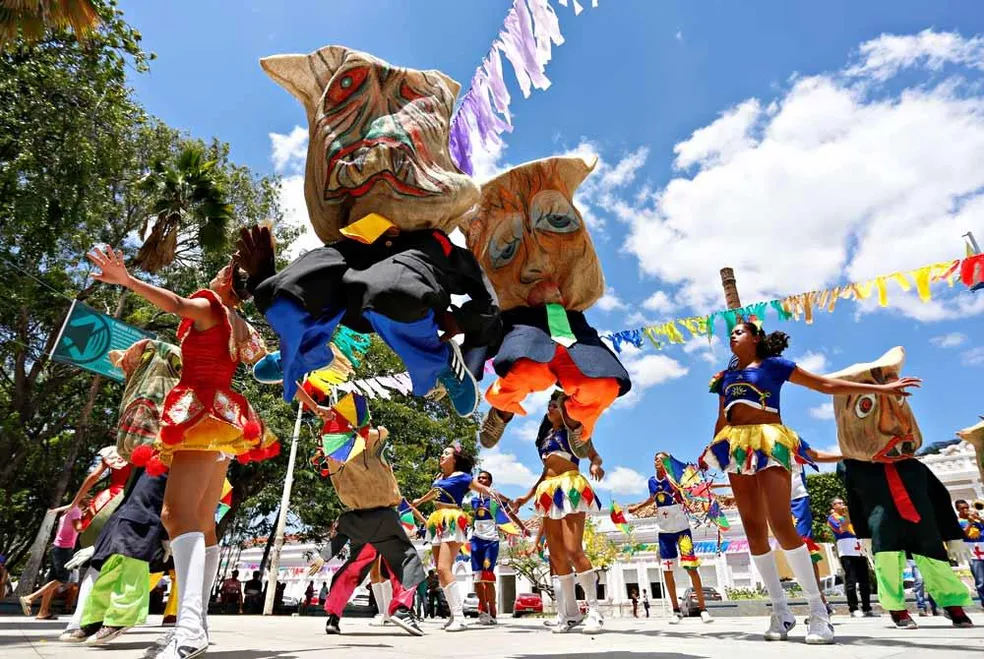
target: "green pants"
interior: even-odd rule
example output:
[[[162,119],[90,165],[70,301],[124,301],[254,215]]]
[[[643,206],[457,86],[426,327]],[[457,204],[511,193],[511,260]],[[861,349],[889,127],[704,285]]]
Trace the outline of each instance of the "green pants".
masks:
[[[149,608],[149,564],[144,561],[115,554],[105,561],[90,594],[85,603],[81,623],[82,627],[100,621],[104,626],[121,627],[131,627],[145,623]]]
[[[966,607],[973,603],[967,588],[953,571],[947,562],[913,554],[914,559],[925,581],[925,588],[940,607],[959,606]],[[892,611],[906,610],[906,606],[902,576],[906,563],[905,552],[880,552],[875,554],[875,570],[878,586],[878,598],[881,605],[885,610]]]

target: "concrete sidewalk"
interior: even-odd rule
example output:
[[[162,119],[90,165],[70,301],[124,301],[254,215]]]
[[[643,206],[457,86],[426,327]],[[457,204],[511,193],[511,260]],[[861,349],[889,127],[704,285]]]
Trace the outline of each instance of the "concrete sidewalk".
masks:
[[[496,628],[476,627],[454,635],[441,631],[438,622],[426,621],[426,637],[413,638],[396,629],[369,627],[367,618],[342,620],[343,635],[329,637],[323,632],[324,619],[291,617],[215,616],[210,618],[214,644],[206,656],[216,659],[302,659],[328,656],[339,659],[396,659],[400,657],[435,659],[450,657],[534,659],[562,655],[572,659],[604,656],[610,659],[678,659],[754,657],[758,659],[783,658],[805,659],[839,657],[870,659],[901,657],[963,658],[984,655],[984,627],[957,631],[943,618],[920,618],[918,631],[894,630],[888,618],[866,619],[834,618],[839,642],[834,646],[806,646],[802,640],[805,633],[802,618],[787,643],[768,643],[760,639],[768,621],[763,618],[725,618],[706,625],[693,618],[673,627],[664,620],[610,619],[605,633],[592,637],[580,634],[554,635],[537,619],[503,619]],[[65,622],[40,622],[24,617],[0,617],[0,657],[7,659],[87,657],[121,659],[137,658],[160,632],[156,615],[147,626],[132,630],[104,649],[58,643],[56,639]],[[975,611],[978,622],[984,624],[984,616]]]

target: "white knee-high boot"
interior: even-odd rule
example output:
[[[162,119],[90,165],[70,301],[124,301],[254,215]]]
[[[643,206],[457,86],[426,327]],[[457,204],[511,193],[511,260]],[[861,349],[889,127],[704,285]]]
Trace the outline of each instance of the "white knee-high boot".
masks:
[[[64,632],[69,632],[80,628],[82,616],[86,602],[93,588],[95,582],[99,575],[99,571],[89,566],[81,582],[78,597],[77,597],[75,610]]]
[[[805,544],[791,550],[784,550],[787,561],[797,580],[805,592],[809,603],[810,613],[806,642],[810,644],[830,644],[834,642],[834,631],[829,619],[829,615],[814,575],[812,559],[808,549]]]
[[[171,540],[171,548],[174,560],[176,576],[178,583],[179,606],[176,627],[176,634],[186,640],[194,642],[205,638],[205,632],[202,624],[203,618],[202,587],[205,577],[206,552],[204,534],[200,532],[188,532]]]
[[[588,606],[588,614],[583,627],[583,633],[592,634],[600,633],[603,629],[604,621],[598,604],[597,595],[597,579],[594,569],[577,574],[578,583],[580,584],[585,595],[585,600]]]
[[[464,621],[463,606],[463,602],[459,586],[456,580],[443,587],[450,611],[451,617],[450,623],[445,627],[445,631],[452,632],[464,631],[467,627]]]

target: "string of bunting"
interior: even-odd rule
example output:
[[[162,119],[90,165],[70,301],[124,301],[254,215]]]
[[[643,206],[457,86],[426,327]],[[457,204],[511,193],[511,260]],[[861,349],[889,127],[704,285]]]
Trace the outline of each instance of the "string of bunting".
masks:
[[[737,309],[716,311],[706,316],[697,316],[677,319],[658,324],[606,334],[601,337],[608,340],[615,351],[620,353],[625,343],[641,349],[648,341],[658,349],[663,349],[665,343],[682,344],[688,340],[687,333],[692,337],[705,337],[709,340],[714,336],[716,323],[723,320],[729,334],[740,319],[752,316],[762,320],[770,310],[782,321],[803,319],[807,324],[812,324],[816,311],[833,312],[838,301],[843,299],[861,301],[875,297],[881,307],[887,307],[889,284],[894,283],[906,293],[915,289],[923,304],[932,299],[931,285],[945,280],[951,288],[958,279],[972,291],[984,287],[984,254],[974,254],[966,258],[927,265],[914,270],[881,275],[864,282],[847,284],[823,290],[791,295],[784,298],[759,302]]]

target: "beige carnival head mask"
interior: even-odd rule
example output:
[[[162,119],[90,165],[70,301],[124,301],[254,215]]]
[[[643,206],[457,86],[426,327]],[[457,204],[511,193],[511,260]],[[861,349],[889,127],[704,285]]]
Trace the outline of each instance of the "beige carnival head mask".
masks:
[[[503,311],[518,307],[558,303],[571,310],[585,311],[604,294],[604,276],[584,220],[572,201],[575,191],[594,167],[578,157],[554,157],[527,163],[511,169],[483,185],[479,205],[466,231],[468,247],[476,256],[494,287]]]
[[[957,432],[956,435],[974,448],[979,471],[983,480],[984,478],[984,416],[982,420],[975,425]]]
[[[923,443],[921,432],[906,398],[871,394],[851,394],[834,396],[834,412],[837,423],[838,439],[842,454],[848,458],[872,462],[892,462],[911,458]],[[874,363],[858,364],[828,376],[857,383],[885,384],[899,379],[905,358],[904,348],[894,347]]]
[[[460,216],[477,202],[478,187],[454,165],[449,152],[449,123],[459,85],[440,71],[422,71],[395,67],[370,55],[338,46],[327,46],[307,55],[277,55],[260,59],[263,70],[304,104],[309,124],[309,140],[305,179],[305,196],[312,225],[322,242],[331,242],[342,238],[339,229],[372,213],[381,214],[402,229],[441,229],[447,232],[456,227]]]

